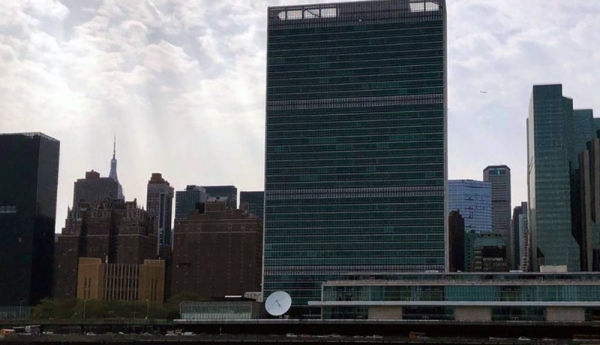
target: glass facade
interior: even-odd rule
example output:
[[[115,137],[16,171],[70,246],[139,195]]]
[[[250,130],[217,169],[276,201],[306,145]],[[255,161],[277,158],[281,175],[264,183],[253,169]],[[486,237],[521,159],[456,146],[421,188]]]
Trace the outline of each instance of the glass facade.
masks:
[[[423,1],[373,1],[269,8],[268,37],[266,140],[264,286],[265,297],[279,289],[290,293],[296,306],[306,306],[308,301],[319,298],[321,282],[351,271],[406,271],[445,270],[446,102],[446,45],[445,2],[441,0]]]
[[[465,222],[465,232],[469,232],[474,231],[478,233],[488,232],[492,231],[492,184],[488,182],[469,180],[450,180],[448,183],[448,211],[459,211]]]
[[[51,296],[52,286],[52,267],[54,252],[54,238],[60,142],[41,133],[28,133],[24,134],[0,134],[0,231],[2,235],[0,246],[0,306],[24,306],[36,303],[40,300]]]
[[[529,226],[531,231],[532,269],[537,270],[542,265],[567,265],[569,271],[580,271],[580,247],[573,235],[580,231],[579,216],[580,211],[577,204],[572,202],[572,198],[577,198],[578,188],[573,173],[578,166],[577,156],[580,150],[585,149],[586,142],[594,138],[595,123],[590,112],[585,110],[573,110],[573,100],[562,95],[562,85],[534,85],[530,103],[528,126],[528,150]],[[574,225],[572,219],[577,220]]]
[[[192,185],[188,185],[184,191],[176,191],[176,199],[175,218],[176,220],[187,219],[190,212],[197,209],[198,203],[205,203],[207,200],[207,194],[204,188],[197,186]]]
[[[241,204],[243,203],[247,205],[248,209],[247,208],[248,213],[262,219],[264,212],[264,191],[241,191],[240,194],[240,208],[242,208]]]
[[[547,321],[547,308],[573,307],[580,308],[586,315],[585,319],[589,321],[592,314],[600,311],[600,274],[545,274],[513,273],[473,274],[455,273],[448,274],[348,275],[346,281],[335,281],[324,283],[321,301],[316,304],[322,306],[324,319],[370,319],[369,308],[394,307],[402,307],[401,318],[406,320],[417,319],[454,320],[456,307],[489,307],[492,321],[506,321],[510,320],[529,321]]]

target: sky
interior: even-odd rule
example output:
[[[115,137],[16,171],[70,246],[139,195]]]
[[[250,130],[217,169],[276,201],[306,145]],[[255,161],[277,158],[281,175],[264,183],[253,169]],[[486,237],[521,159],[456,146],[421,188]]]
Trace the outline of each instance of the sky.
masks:
[[[329,1],[308,0],[1,0],[0,5],[0,132],[43,132],[61,141],[61,149],[56,230],[61,231],[73,193],[73,183],[92,168],[105,176],[109,174],[113,135],[117,135],[118,172],[126,197],[145,205],[147,182],[152,172],[161,172],[177,191],[189,184],[205,185],[234,184],[241,190],[263,190],[266,57],[266,24],[267,6],[320,3]],[[563,83],[565,96],[573,97],[575,108],[591,108],[600,113],[600,0],[447,0],[448,15],[449,127],[449,179],[482,179],[482,170],[488,165],[507,164],[512,170],[512,206],[527,199],[525,127],[531,90],[534,84]]]

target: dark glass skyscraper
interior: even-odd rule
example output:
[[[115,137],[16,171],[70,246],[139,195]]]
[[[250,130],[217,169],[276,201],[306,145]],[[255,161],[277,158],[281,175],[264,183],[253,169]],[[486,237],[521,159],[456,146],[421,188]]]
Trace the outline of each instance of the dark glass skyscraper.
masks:
[[[188,185],[184,191],[176,191],[176,204],[175,219],[187,219],[190,212],[198,208],[198,204],[207,202],[207,194],[204,188],[198,186],[192,185]]]
[[[37,303],[41,298],[51,297],[56,205],[58,177],[60,142],[41,133],[29,133],[25,134],[0,134],[0,231],[2,238],[0,242],[0,306],[16,306]]]
[[[580,190],[575,171],[579,164],[577,157],[581,150],[585,149],[586,143],[594,137],[595,122],[590,111],[582,110],[573,110],[573,100],[562,95],[562,85],[535,85],[531,96],[528,123],[528,148],[529,228],[531,232],[532,268],[537,271],[540,265],[567,266],[569,271],[577,271],[581,270],[580,247],[575,237],[581,230],[581,217],[578,203],[573,201],[577,199]]]
[[[238,209],[237,201],[237,197],[238,191],[236,187],[232,185],[225,185],[223,186],[202,186],[205,190],[209,197],[220,198],[227,198],[229,207],[233,209]]]
[[[264,295],[268,295],[276,290],[284,290],[292,294],[294,306],[306,306],[308,301],[320,299],[321,282],[338,277],[348,272],[384,272],[444,270],[446,265],[445,249],[446,111],[446,12],[444,0],[398,0],[324,4],[305,6],[274,7],[268,8],[268,47],[266,137]]]

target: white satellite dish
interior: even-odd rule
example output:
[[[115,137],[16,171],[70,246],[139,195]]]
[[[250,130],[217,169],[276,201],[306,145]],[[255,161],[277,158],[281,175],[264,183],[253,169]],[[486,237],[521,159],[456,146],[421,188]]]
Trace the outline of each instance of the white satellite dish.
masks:
[[[273,316],[280,316],[286,313],[290,309],[292,302],[291,296],[287,293],[283,291],[276,291],[270,295],[267,299],[265,303],[265,308],[268,313]]]

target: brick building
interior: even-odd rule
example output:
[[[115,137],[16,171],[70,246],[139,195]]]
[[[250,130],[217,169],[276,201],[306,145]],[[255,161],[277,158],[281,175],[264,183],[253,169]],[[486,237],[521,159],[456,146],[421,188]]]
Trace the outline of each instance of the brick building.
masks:
[[[261,220],[247,214],[241,210],[230,208],[227,202],[208,202],[195,213],[190,213],[188,219],[175,220],[173,264],[172,294],[194,293],[203,298],[221,298],[227,295],[242,295],[246,292],[253,291],[260,291],[261,287],[263,233]]]
[[[143,265],[147,259],[156,259],[155,251],[157,239],[152,220],[144,210],[138,207],[137,202],[125,202],[118,200],[109,200],[102,202],[80,203],[78,207],[69,211],[62,233],[57,240],[55,254],[55,273],[54,298],[71,298],[80,297],[78,290],[78,283],[84,283],[77,277],[81,269],[80,264],[88,259],[94,259],[107,265],[131,265],[136,266]]]

